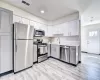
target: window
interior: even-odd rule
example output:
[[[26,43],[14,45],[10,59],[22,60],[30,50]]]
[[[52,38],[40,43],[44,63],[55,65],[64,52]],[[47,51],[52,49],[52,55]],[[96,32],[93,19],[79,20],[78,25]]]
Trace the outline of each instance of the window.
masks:
[[[89,32],[89,35],[90,37],[97,36],[97,31],[93,31]]]

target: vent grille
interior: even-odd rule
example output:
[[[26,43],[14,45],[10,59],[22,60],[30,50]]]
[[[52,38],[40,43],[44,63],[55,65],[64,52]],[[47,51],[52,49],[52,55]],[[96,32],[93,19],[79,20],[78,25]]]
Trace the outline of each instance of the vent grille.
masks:
[[[22,1],[22,3],[28,6],[31,5],[29,3],[23,0]]]

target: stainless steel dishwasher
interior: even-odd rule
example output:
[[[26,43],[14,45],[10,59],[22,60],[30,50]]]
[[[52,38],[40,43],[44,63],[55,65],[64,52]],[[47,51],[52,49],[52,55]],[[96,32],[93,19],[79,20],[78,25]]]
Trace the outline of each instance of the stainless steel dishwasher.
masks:
[[[79,46],[71,46],[70,49],[70,63],[76,65],[77,65],[79,60],[78,61],[79,54],[78,56],[79,52],[78,50]]]
[[[68,46],[61,46],[60,49],[60,60],[64,61],[68,63],[70,62],[70,58],[69,60],[70,56],[70,47]]]

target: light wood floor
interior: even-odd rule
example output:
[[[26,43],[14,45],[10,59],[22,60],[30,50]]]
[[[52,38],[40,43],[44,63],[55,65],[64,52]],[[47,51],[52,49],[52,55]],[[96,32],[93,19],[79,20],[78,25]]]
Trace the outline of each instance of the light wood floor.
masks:
[[[91,55],[83,53],[82,54],[82,63],[77,66],[77,67],[64,63],[54,59],[49,59],[45,61],[38,64],[33,65],[33,67],[31,68],[16,74],[11,74],[1,77],[0,80],[100,80],[100,56],[98,55],[92,55],[91,53]]]

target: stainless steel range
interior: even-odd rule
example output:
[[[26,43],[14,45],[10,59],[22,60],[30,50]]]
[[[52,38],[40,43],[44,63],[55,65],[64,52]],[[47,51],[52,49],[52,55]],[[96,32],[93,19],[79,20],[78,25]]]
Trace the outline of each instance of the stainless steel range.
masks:
[[[43,43],[42,41],[44,41],[42,39],[37,39],[37,41],[34,42],[34,45],[35,45],[34,47],[37,47],[37,49],[35,53],[37,54],[37,60],[39,62],[46,60],[48,56],[48,51],[47,50],[48,48],[47,48],[47,43]],[[36,49],[36,48],[35,48]],[[37,52],[37,53],[36,52]]]

